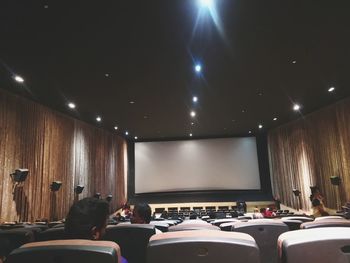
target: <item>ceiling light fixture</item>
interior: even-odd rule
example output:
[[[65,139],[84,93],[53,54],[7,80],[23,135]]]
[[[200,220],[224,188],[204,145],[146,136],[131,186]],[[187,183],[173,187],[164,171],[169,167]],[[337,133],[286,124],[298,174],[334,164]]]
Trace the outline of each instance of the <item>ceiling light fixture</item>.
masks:
[[[335,86],[334,88],[333,86],[329,88],[328,91],[329,92],[333,92],[335,90]]]
[[[118,130],[118,127],[116,126],[114,126],[114,130]]]
[[[200,64],[196,64],[198,65],[195,65],[195,71],[198,73],[200,73],[202,69],[201,65]]]
[[[76,106],[73,102],[69,102],[68,105],[69,108],[71,109],[75,109],[76,107]]]
[[[109,77],[109,74],[107,73],[105,73],[105,77]]]
[[[250,134],[253,132],[250,130],[247,132]]]
[[[17,75],[15,76],[14,77],[15,81],[20,82],[18,83],[23,83],[24,81],[24,80],[21,76]]]
[[[298,104],[294,104],[293,107],[294,112],[295,111],[299,111],[301,108],[302,107]]]
[[[274,116],[273,121],[276,121],[277,119],[277,117],[275,117]]]
[[[260,123],[258,126],[259,129],[262,129],[263,127],[262,123],[261,125]]]
[[[295,63],[298,61],[294,60],[292,62],[293,64],[297,64]]]
[[[136,140],[139,138],[136,136],[133,138]]]
[[[97,122],[101,122],[102,120],[103,119],[99,116],[97,116],[96,119]]]
[[[194,135],[191,133],[188,135],[191,137]]]
[[[191,111],[190,114],[191,117],[195,117],[196,116],[196,112],[195,111]]]
[[[128,131],[125,131],[125,135],[129,135]]]
[[[208,7],[212,6],[213,2],[213,0],[199,0],[199,4],[203,7],[210,8]]]
[[[197,102],[198,101],[198,97],[196,96],[195,95],[192,99],[193,102]]]
[[[131,101],[128,103],[132,104],[135,104],[135,101]]]

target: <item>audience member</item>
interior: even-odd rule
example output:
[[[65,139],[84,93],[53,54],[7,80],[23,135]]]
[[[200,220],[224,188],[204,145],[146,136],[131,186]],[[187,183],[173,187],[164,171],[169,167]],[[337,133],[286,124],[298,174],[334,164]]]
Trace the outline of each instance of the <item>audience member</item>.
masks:
[[[259,211],[259,210],[256,206],[253,211],[253,219],[260,219],[264,218],[263,214],[260,212]]]
[[[136,204],[134,207],[132,215],[130,219],[130,220],[132,224],[149,224],[151,220],[151,215],[152,213],[151,208],[148,204],[144,203],[139,203],[141,204]],[[161,231],[156,228],[156,233],[161,233]]]
[[[65,231],[68,238],[73,239],[81,239],[100,240],[104,234],[107,224],[107,220],[109,213],[109,205],[107,201],[101,199],[93,198],[85,198],[75,203],[74,203],[70,209],[65,222]],[[122,257],[122,263],[127,261]]]
[[[310,199],[312,203],[313,215],[315,217],[328,216],[330,213],[330,209],[326,208],[323,203],[324,198],[321,193],[318,187],[316,186],[312,186],[311,188],[310,186],[311,192]]]

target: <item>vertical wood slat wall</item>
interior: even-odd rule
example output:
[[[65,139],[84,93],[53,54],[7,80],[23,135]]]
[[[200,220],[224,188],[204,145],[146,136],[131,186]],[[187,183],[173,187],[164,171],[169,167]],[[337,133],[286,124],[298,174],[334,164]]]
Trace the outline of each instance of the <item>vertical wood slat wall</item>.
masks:
[[[322,109],[294,122],[277,128],[269,132],[268,136],[269,154],[272,186],[274,195],[279,196],[282,202],[288,206],[294,207],[298,206],[297,199],[292,193],[292,187],[301,190],[301,205],[303,209],[307,210],[311,209],[311,203],[309,199],[311,192],[309,187],[315,185],[319,186],[325,198],[324,202],[329,208],[337,209],[337,187],[330,184],[330,176],[340,176],[342,181],[339,188],[340,196],[340,200],[342,205],[350,200],[350,98],[348,98],[328,107]]]
[[[7,221],[31,221],[44,218],[48,219],[53,216],[52,206],[56,207],[55,215],[59,218],[64,218],[74,200],[74,186],[81,183],[86,187],[79,198],[90,196],[99,191],[104,197],[112,193],[111,211],[119,208],[126,199],[125,181],[127,169],[126,165],[126,140],[110,132],[98,128],[67,116],[31,101],[0,90],[0,222]],[[12,191],[13,184],[9,175],[17,168],[28,168],[30,172],[22,188],[18,188],[13,195]],[[50,184],[55,180],[63,182],[61,189],[54,196],[50,191]]]

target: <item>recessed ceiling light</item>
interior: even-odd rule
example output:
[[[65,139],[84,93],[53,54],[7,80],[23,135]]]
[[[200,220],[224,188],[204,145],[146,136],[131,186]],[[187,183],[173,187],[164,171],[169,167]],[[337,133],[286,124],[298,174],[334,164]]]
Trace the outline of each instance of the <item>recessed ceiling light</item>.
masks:
[[[139,138],[136,136],[133,138],[136,140]]]
[[[194,122],[191,122],[192,127],[194,124]]]
[[[275,117],[274,116],[273,121],[276,121],[277,119],[277,117]]]
[[[17,76],[14,76],[15,81],[20,82],[18,83],[23,83],[24,81],[24,80],[21,76],[15,75]]]
[[[295,111],[299,111],[301,107],[299,104],[294,104],[293,107],[294,112]]]
[[[68,102],[68,107],[72,109],[75,109],[76,107],[76,105],[74,103],[70,102],[69,104]]]
[[[197,102],[198,101],[198,97],[196,96],[194,96],[192,100],[194,101],[192,102]]]
[[[247,132],[250,134],[253,132],[250,130]]]
[[[47,9],[48,7],[48,5],[44,5],[44,8]]]
[[[211,5],[212,7],[213,1],[214,0],[199,0],[199,4],[204,7],[209,8]]]
[[[135,101],[131,101],[128,103],[133,104],[135,103]]]
[[[191,133],[188,135],[191,137],[194,135]]]
[[[298,62],[295,60],[293,60],[292,63],[295,64]]]
[[[244,109],[240,112],[245,113],[246,111]]]
[[[196,112],[195,111],[191,111],[190,114],[191,117],[195,117],[196,116]]]
[[[143,116],[144,119],[148,119],[148,116],[146,115]]]
[[[113,127],[115,128],[113,129],[118,130],[118,127],[116,126]]]
[[[259,129],[262,129],[263,127],[262,123],[261,125],[260,123],[258,126]]]
[[[198,73],[200,73],[202,69],[201,65],[200,64],[196,64],[198,65],[195,65],[195,71]]]
[[[109,77],[110,76],[109,73],[105,73],[105,77]]]
[[[96,119],[97,122],[101,122],[102,120],[103,119],[99,116],[97,116]]]
[[[329,88],[328,91],[329,92],[333,92],[335,90],[335,86],[334,88],[333,86]]]
[[[129,135],[128,131],[125,131],[125,135]]]

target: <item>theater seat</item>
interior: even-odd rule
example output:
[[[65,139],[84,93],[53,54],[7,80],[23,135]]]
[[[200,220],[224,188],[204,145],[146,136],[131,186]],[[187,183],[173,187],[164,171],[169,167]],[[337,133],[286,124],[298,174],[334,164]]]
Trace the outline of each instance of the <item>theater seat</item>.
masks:
[[[151,237],[148,247],[147,254],[147,263],[179,263],[203,263],[224,262],[247,263],[259,263],[259,250],[253,238],[247,234],[230,232],[203,230],[196,231],[187,231],[169,232],[155,235]]]
[[[279,257],[281,263],[297,263],[306,262],[329,263],[346,263],[350,262],[350,228],[334,227],[330,227],[328,228],[318,228],[292,231],[284,233],[279,237],[278,242]]]
[[[164,221],[151,221],[150,224],[153,225],[162,232],[168,232],[169,224],[167,223],[162,222]]]
[[[7,230],[0,231],[0,257],[3,256],[7,257],[10,252],[15,249],[27,243],[35,241],[35,236],[32,230],[31,229],[23,228],[19,228],[15,229]]]
[[[54,241],[50,241],[29,243],[13,251],[9,256],[6,263],[21,263],[26,262],[45,263],[49,262],[70,263],[84,262],[85,263],[121,263],[120,248],[116,243],[107,241],[76,240],[56,240]]]
[[[302,224],[301,224],[300,228],[303,229],[319,228],[324,227],[350,227],[350,220],[344,219],[326,219],[324,220],[319,220],[312,222],[306,222]]]
[[[216,226],[210,224],[203,221],[200,224],[199,222],[193,223],[184,223],[187,221],[184,221],[184,222],[175,226],[173,226],[169,227],[169,232],[181,231],[194,230],[220,230],[220,228]]]
[[[289,231],[288,226],[279,220],[260,220],[252,220],[248,222],[240,222],[232,226],[232,231],[245,233],[248,234],[254,238],[259,248],[260,252],[260,259],[261,263],[276,263],[278,260],[277,241],[279,236],[283,233]]]
[[[283,221],[288,220],[295,220],[305,222],[310,222],[314,221],[314,218],[305,216],[285,216],[287,217],[283,217],[281,220]]]
[[[209,223],[211,223],[211,224],[219,227],[220,225],[224,223],[234,222],[238,222],[240,221],[236,218],[227,218],[223,219],[217,219]]]
[[[106,233],[103,239],[116,242],[120,246],[122,253],[123,257],[127,259],[129,263],[141,263],[145,262],[146,256],[146,252],[148,243],[151,236],[155,234],[155,226],[147,224],[121,224],[114,226],[107,226]]]

